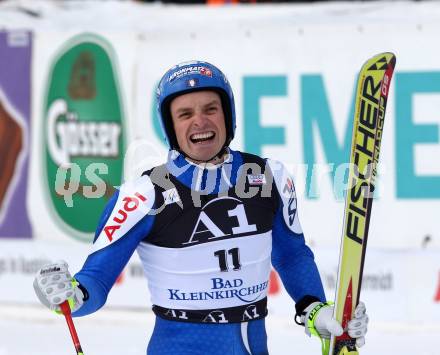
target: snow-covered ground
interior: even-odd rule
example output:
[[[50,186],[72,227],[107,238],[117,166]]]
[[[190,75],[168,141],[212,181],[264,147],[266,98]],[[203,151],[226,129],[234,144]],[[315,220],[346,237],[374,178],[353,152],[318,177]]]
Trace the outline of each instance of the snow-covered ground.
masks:
[[[0,308],[0,355],[54,355],[75,354],[73,346],[63,317],[53,314],[42,307],[30,306],[6,305],[2,304]],[[90,355],[145,355],[146,345],[153,326],[154,317],[150,311],[143,309],[129,311],[125,310],[104,309],[93,315],[75,320],[77,329],[85,354]],[[382,355],[386,354],[401,355],[409,354],[426,355],[438,355],[438,350],[436,338],[440,333],[440,324],[406,324],[376,323],[371,321],[366,345],[359,351],[363,355]],[[318,339],[310,339],[303,333],[303,329],[295,325],[292,319],[270,316],[267,321],[269,341],[270,355],[308,354],[320,354],[320,344]]]

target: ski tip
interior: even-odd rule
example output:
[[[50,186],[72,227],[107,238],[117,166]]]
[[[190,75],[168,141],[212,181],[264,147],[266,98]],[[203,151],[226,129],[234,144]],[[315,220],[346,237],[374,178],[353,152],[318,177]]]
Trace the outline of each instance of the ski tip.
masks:
[[[396,58],[396,55],[392,52],[382,52],[372,56],[371,59],[378,58],[380,58],[385,57],[390,59],[392,58]]]
[[[392,52],[384,52],[383,55],[384,56],[388,58],[388,65],[393,67],[394,69],[396,62],[396,55]]]
[[[396,57],[394,53],[390,52],[384,52],[375,55],[368,59],[364,64],[361,70],[361,71],[365,70],[370,71],[377,71],[386,70],[390,68],[394,70],[396,62]]]

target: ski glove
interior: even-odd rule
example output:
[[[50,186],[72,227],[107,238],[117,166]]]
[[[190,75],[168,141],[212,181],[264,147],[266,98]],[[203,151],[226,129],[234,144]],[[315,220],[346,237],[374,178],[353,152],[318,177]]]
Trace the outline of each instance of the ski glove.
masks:
[[[60,312],[60,304],[67,300],[73,313],[81,307],[86,297],[86,292],[84,288],[80,288],[78,283],[71,275],[68,269],[68,264],[64,261],[61,260],[51,264],[47,264],[39,270],[35,277],[33,285],[35,292],[41,303],[50,309],[58,313]]]
[[[333,318],[334,304],[328,302],[324,303],[318,302],[314,302],[307,307],[301,316],[301,321],[305,326],[305,331],[307,335],[318,335],[320,338],[329,339],[331,335],[340,336],[344,331],[341,325]],[[366,313],[366,308],[363,302],[360,301],[354,312],[354,317],[349,321],[345,330],[351,338],[356,339],[356,346],[361,348],[365,343],[365,334],[367,333],[368,317]]]

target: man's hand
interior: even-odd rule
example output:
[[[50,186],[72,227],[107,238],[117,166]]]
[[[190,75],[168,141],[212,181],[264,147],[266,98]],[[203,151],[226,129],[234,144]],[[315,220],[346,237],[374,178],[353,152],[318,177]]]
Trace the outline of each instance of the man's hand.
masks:
[[[42,304],[54,311],[59,312],[60,310],[60,304],[67,300],[70,306],[72,312],[74,312],[82,306],[85,296],[82,290],[78,287],[78,283],[71,275],[68,269],[68,264],[64,261],[60,261],[46,265],[39,270],[35,277],[33,285],[37,296]]]
[[[366,313],[366,308],[364,302],[360,302],[356,308],[354,313],[354,317],[348,322],[347,327],[347,331],[350,337],[356,339],[356,347],[362,347],[365,343],[365,336],[367,332],[367,328],[369,319]]]
[[[311,335],[316,335],[327,340],[332,335],[338,336],[342,334],[344,330],[337,320],[333,318],[333,314],[334,306],[328,303],[314,302],[307,307],[301,317],[301,322],[304,323],[306,334]],[[359,303],[355,310],[353,318],[348,322],[346,331],[350,337],[356,339],[356,346],[361,348],[365,343],[365,335],[367,331],[368,320],[368,316],[366,313],[366,308],[364,302],[359,302]]]

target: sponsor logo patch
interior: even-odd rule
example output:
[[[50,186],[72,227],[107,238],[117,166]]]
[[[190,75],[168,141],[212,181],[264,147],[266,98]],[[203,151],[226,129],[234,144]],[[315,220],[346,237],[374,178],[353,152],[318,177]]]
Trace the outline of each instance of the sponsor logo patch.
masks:
[[[140,203],[144,203],[148,200],[146,197],[137,192],[132,196],[127,196],[122,199],[124,203],[122,207],[116,213],[110,221],[106,225],[103,230],[109,242],[112,242],[114,238],[113,237],[114,233],[123,226],[127,219],[130,214],[139,207]]]
[[[187,81],[187,86],[190,87],[194,87],[198,85],[198,80],[194,79],[191,79]]]
[[[175,71],[169,76],[168,81],[171,82],[174,80],[190,74],[196,74],[203,75],[208,77],[212,77],[212,72],[210,69],[203,66],[199,66],[195,65],[197,66],[189,66],[179,69]]]
[[[247,175],[249,183],[249,184],[254,185],[261,185],[266,184],[266,179],[264,174],[249,174]]]
[[[173,203],[180,202],[181,200],[176,188],[172,188],[161,193],[163,194],[165,206]]]

